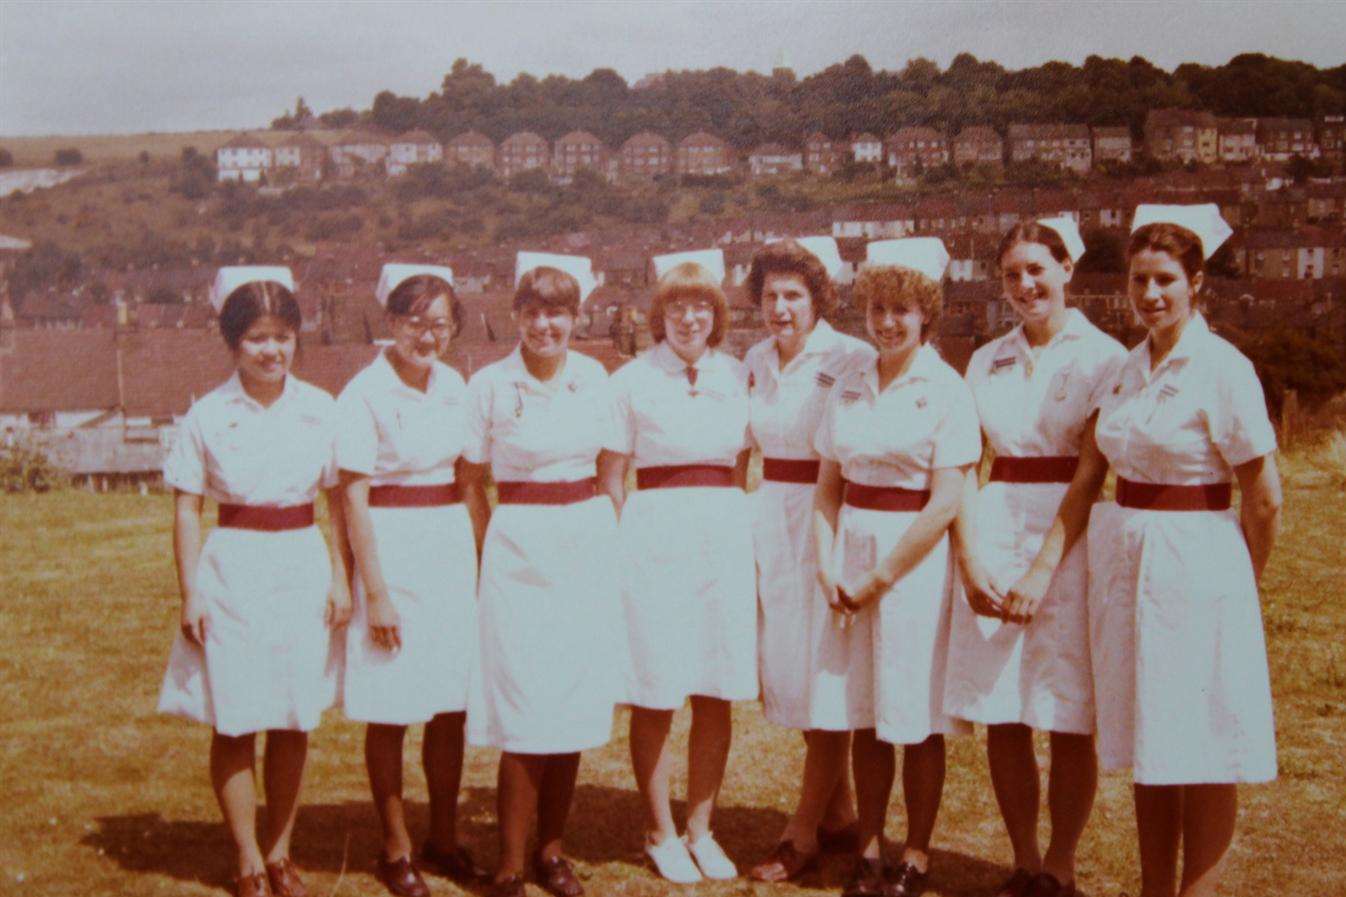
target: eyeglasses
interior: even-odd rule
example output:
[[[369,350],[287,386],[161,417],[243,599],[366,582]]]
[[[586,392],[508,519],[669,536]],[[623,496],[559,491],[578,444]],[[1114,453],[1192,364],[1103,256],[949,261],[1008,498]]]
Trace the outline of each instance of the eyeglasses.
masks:
[[[426,333],[430,333],[436,336],[450,336],[453,331],[453,324],[451,320],[442,318],[425,320],[416,315],[398,318],[398,325],[410,335],[420,336]]]
[[[703,299],[686,299],[673,301],[666,304],[664,310],[666,317],[679,318],[683,317],[690,312],[697,316],[714,315],[715,307],[713,302]]]

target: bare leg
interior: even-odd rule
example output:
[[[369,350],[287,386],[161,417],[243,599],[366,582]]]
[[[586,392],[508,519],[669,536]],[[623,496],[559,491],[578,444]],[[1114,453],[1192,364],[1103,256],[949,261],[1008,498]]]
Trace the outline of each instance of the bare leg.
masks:
[[[991,782],[1012,847],[1015,867],[1035,874],[1042,869],[1042,861],[1037,830],[1040,796],[1039,771],[1033,746],[1032,729],[1022,724],[988,725],[987,748]]]
[[[381,822],[384,858],[390,861],[411,856],[411,844],[405,818],[405,810],[402,796],[403,778],[403,744],[406,726],[376,724],[372,723],[365,727],[365,761],[375,808]]]
[[[532,822],[537,809],[539,792],[547,759],[546,755],[533,755],[501,752],[497,786],[497,804],[499,835],[499,860],[495,880],[500,881],[524,874],[528,838]]]
[[[429,844],[443,851],[450,852],[457,847],[456,818],[464,755],[464,712],[438,714],[426,724],[422,748],[422,762],[427,784],[430,819]]]
[[[911,864],[923,873],[928,870],[930,844],[940,805],[945,775],[946,749],[943,735],[935,734],[918,744],[904,746],[902,779],[907,818],[907,835],[900,860]]]
[[[538,803],[538,855],[544,859],[550,859],[563,854],[563,838],[569,811],[571,807],[581,756],[580,752],[548,755],[540,784]]]
[[[686,830],[689,840],[696,841],[710,830],[711,820],[727,763],[732,734],[731,706],[729,701],[701,696],[691,696],[692,720],[689,736],[688,795],[688,813]]]
[[[277,862],[289,856],[291,837],[297,816],[308,742],[307,732],[287,730],[272,730],[267,733],[264,753],[263,774],[267,813],[262,845],[267,863]]]
[[[852,738],[852,761],[855,779],[860,849],[861,856],[868,859],[881,859],[884,827],[888,805],[895,776],[895,751],[891,744],[878,740],[874,728],[855,731]]]
[[[634,774],[638,788],[645,802],[649,826],[649,836],[658,843],[676,835],[677,829],[673,819],[670,798],[670,760],[667,743],[674,711],[632,707],[630,720],[629,739]]]
[[[1201,784],[1184,786],[1182,830],[1183,864],[1180,894],[1184,897],[1214,897],[1217,891],[1222,862],[1233,839],[1236,827],[1237,809],[1237,787],[1233,784]]]
[[[1064,884],[1073,883],[1075,875],[1075,852],[1091,812],[1097,788],[1097,759],[1092,736],[1054,732],[1050,734],[1051,764],[1048,791],[1048,804],[1051,821],[1051,837],[1042,868]]]
[[[264,860],[256,838],[256,798],[254,778],[255,735],[227,736],[215,732],[212,737],[209,760],[211,784],[237,851],[238,875],[242,877],[253,875],[264,871]]]
[[[857,819],[854,792],[850,768],[850,732],[845,734],[837,783],[831,795],[821,823],[827,828],[834,831],[854,825]]]
[[[1151,786],[1136,784],[1133,788],[1136,812],[1142,880],[1140,897],[1174,897],[1176,891],[1178,851],[1183,825],[1183,788],[1179,786]]]
[[[806,751],[799,803],[795,812],[787,824],[780,840],[790,842],[802,853],[808,854],[817,851],[816,829],[835,804],[849,797],[849,790],[844,784],[849,732],[813,730],[804,733]],[[855,812],[851,808],[849,816],[834,824],[837,829],[853,820]],[[838,815],[843,815],[848,807],[838,811]]]

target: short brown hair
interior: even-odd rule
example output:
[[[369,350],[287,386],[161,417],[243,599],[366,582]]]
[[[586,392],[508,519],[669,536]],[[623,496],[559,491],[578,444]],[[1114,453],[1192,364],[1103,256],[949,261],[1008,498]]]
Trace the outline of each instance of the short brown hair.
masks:
[[[923,342],[928,341],[937,328],[943,312],[943,291],[941,285],[920,272],[901,266],[881,265],[862,268],[853,286],[853,296],[856,302],[867,311],[872,302],[893,299],[918,306],[926,317],[921,336]]]
[[[1136,254],[1148,250],[1167,253],[1179,261],[1190,282],[1204,270],[1203,246],[1199,237],[1190,230],[1170,222],[1157,222],[1140,227],[1132,234],[1125,253],[1128,264]]]
[[[694,262],[684,262],[667,271],[658,281],[651,302],[649,317],[649,326],[653,340],[657,343],[665,340],[665,307],[671,302],[681,299],[705,299],[711,301],[714,307],[714,325],[708,341],[708,346],[715,347],[722,343],[728,324],[728,302],[719,284],[701,265]]]
[[[462,310],[451,283],[442,278],[428,273],[407,278],[400,283],[389,293],[386,303],[387,314],[403,316],[421,315],[441,296],[446,297],[455,333],[461,328]]]
[[[539,266],[528,271],[519,279],[513,298],[512,309],[517,312],[531,304],[547,306],[563,306],[573,315],[578,316],[581,298],[578,283],[572,275],[560,269],[547,266]]]
[[[830,315],[836,307],[837,293],[824,265],[818,257],[796,241],[787,239],[767,245],[753,257],[747,280],[748,292],[755,304],[760,305],[766,277],[775,274],[796,276],[802,280],[809,293],[815,319],[820,319]]]
[[[997,264],[1003,261],[1005,254],[1015,245],[1022,243],[1035,243],[1045,246],[1054,259],[1060,264],[1073,263],[1068,250],[1061,236],[1055,229],[1036,221],[1028,221],[1015,224],[1003,237],[997,252]]]
[[[221,333],[230,350],[237,351],[244,335],[260,319],[267,316],[274,316],[283,322],[298,337],[302,323],[302,314],[295,297],[289,289],[276,281],[250,281],[239,286],[226,297],[218,316]]]

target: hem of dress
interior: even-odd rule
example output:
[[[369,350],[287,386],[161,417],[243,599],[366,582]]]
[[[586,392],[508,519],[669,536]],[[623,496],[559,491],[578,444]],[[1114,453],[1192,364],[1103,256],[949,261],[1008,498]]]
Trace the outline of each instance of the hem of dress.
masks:
[[[368,724],[406,726],[428,723],[433,717],[445,714],[466,713],[467,705],[465,700],[461,706],[426,711],[427,715],[421,713],[397,717],[387,717],[377,718],[379,714],[365,714],[354,712],[343,706],[342,710],[343,714],[348,721]]]
[[[495,748],[505,752],[518,754],[539,755],[578,753],[603,746],[609,743],[612,738],[610,730],[600,739],[584,739],[577,742],[541,744],[530,742],[515,742],[505,739],[480,736],[467,738],[468,744],[477,747]]]
[[[175,708],[171,709],[157,708],[156,713],[160,715],[179,718],[210,727],[214,731],[221,735],[228,737],[238,737],[246,735],[258,734],[270,731],[295,731],[307,733],[316,730],[321,723],[321,716],[312,726],[306,727],[302,725],[265,725],[255,728],[249,728],[227,729],[220,727],[217,721],[207,718],[205,714],[198,714],[184,708]]]
[[[676,711],[686,705],[691,697],[705,697],[730,702],[757,701],[760,694],[755,690],[750,693],[746,692],[728,695],[697,691],[684,693],[681,698],[671,699],[677,703],[669,701],[651,699],[647,700],[637,697],[630,697],[622,703],[633,708],[652,710]]]
[[[1004,714],[982,714],[946,708],[945,712],[955,719],[971,724],[987,726],[1016,724],[1026,726],[1036,731],[1075,735],[1094,735],[1096,730],[1092,725],[1085,724],[1075,725],[1054,721],[1049,724],[1025,714],[1018,715]]]

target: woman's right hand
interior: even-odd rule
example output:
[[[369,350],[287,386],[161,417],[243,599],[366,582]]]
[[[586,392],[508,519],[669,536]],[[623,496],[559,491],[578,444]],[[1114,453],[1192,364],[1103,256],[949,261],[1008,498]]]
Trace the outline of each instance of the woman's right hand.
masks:
[[[986,569],[976,557],[963,557],[960,566],[965,595],[969,606],[975,614],[1003,620],[1005,598],[994,585]]]
[[[209,615],[204,600],[195,592],[191,592],[183,599],[180,615],[180,629],[189,642],[203,648],[209,626]]]
[[[366,617],[371,639],[376,645],[388,651],[395,651],[401,648],[400,625],[400,617],[385,590],[367,595]]]

